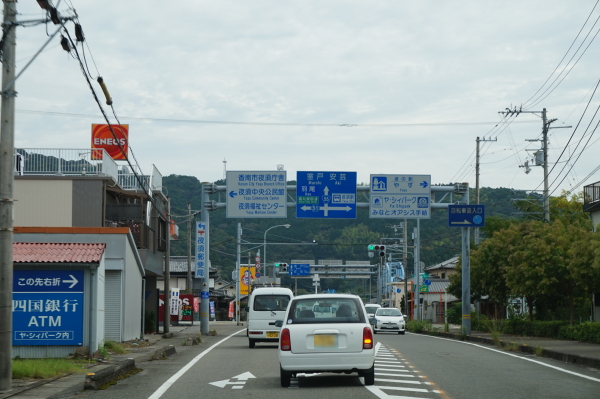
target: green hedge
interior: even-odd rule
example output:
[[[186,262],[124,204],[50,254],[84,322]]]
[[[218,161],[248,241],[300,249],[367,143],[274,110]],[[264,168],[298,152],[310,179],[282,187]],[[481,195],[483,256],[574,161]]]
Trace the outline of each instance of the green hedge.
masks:
[[[500,325],[501,333],[514,335],[529,336],[553,338],[558,338],[560,328],[569,324],[567,321],[530,321],[522,319],[510,319],[508,320],[504,320]]]
[[[580,324],[572,326],[566,325],[560,327],[557,337],[560,339],[567,339],[600,344],[600,322],[585,322]]]

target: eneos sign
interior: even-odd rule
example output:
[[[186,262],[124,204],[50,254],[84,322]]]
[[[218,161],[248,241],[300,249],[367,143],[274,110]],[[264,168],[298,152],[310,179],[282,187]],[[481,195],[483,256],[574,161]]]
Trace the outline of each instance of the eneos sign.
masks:
[[[113,132],[111,132],[108,124],[92,124],[92,149],[98,149],[103,148],[114,160],[126,160],[128,152],[128,125],[111,125]],[[92,151],[92,159],[101,159],[103,154],[99,151]]]

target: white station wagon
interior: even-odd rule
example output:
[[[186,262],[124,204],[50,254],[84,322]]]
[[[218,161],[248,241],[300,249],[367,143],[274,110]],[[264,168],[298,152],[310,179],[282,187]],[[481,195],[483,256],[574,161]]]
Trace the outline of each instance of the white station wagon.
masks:
[[[282,325],[279,349],[281,387],[289,387],[291,378],[300,373],[313,373],[330,372],[350,374],[354,372],[364,377],[365,385],[374,385],[374,371],[375,347],[372,330],[362,300],[357,295],[337,294],[313,294],[293,298],[288,307],[284,321],[277,323]],[[328,312],[315,312],[314,309],[332,309]]]

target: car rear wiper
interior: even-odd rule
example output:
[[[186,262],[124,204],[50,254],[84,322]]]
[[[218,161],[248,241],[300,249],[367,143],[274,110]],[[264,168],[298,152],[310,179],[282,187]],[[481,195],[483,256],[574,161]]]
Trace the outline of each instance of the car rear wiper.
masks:
[[[275,316],[277,315],[275,311],[271,310],[271,314]]]

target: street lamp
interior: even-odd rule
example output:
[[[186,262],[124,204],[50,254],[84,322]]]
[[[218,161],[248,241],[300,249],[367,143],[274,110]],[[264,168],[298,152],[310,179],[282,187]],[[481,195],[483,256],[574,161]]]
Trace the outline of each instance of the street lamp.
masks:
[[[278,227],[282,227],[289,228],[291,224],[282,224],[284,225],[279,225],[273,226],[267,229],[264,234],[263,254],[263,263],[266,268],[266,246],[267,244],[266,240],[267,232],[272,229]],[[275,280],[276,277],[275,272],[275,266],[273,266],[273,279]]]

